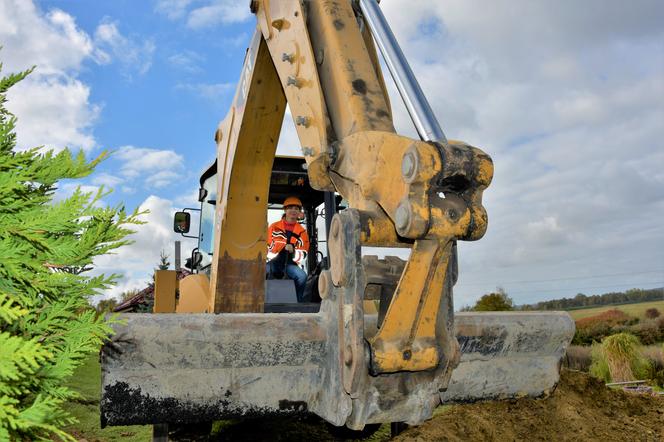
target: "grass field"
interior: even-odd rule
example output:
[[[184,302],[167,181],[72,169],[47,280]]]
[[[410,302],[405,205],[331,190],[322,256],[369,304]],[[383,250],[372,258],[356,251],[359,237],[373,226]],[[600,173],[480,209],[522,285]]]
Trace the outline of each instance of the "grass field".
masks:
[[[646,310],[650,308],[656,308],[664,315],[664,300],[660,301],[654,301],[639,303],[616,305],[611,305],[581,309],[577,309],[568,311],[574,320],[580,319],[596,315],[607,310],[616,309],[620,310],[631,316],[642,318]]]
[[[101,383],[100,366],[97,355],[92,355],[75,373],[68,385],[83,396],[82,400],[68,404],[67,410],[78,419],[80,422],[65,429],[80,440],[84,439],[89,442],[98,441],[150,441],[152,436],[152,426],[146,426],[108,427],[102,430],[99,421],[99,404],[101,389]]]

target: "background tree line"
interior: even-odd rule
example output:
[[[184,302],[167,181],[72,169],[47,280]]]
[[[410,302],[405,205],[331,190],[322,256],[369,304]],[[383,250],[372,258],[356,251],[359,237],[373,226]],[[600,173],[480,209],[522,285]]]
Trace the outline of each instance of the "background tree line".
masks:
[[[499,287],[494,292],[483,295],[473,306],[463,306],[460,311],[500,311],[519,310],[523,311],[536,310],[568,310],[573,309],[609,305],[664,300],[664,288],[648,289],[630,289],[624,292],[612,292],[601,295],[594,295],[588,296],[581,293],[572,298],[564,298],[538,302],[534,304],[514,305],[512,300],[503,288]]]
[[[664,300],[664,288],[646,289],[638,289],[634,288],[623,292],[612,292],[600,295],[592,295],[588,296],[582,293],[578,294],[572,298],[565,298],[539,302],[535,304],[522,306],[521,309],[526,310],[563,310],[608,305]]]

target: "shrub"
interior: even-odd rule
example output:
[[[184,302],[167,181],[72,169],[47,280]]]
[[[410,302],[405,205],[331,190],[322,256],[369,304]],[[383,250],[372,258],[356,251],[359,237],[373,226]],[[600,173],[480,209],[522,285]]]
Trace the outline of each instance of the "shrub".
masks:
[[[631,317],[623,311],[616,309],[611,309],[593,316],[577,320],[576,324],[578,328],[584,328],[592,325],[598,322],[604,322],[610,326],[622,325],[626,324],[630,321]]]
[[[576,321],[576,332],[572,342],[576,345],[588,345],[594,342],[599,342],[606,337],[616,333],[627,330],[626,327],[630,324],[639,320],[637,318],[633,318],[622,311],[617,309],[611,309],[590,317],[580,319]]]
[[[96,311],[100,314],[104,314],[113,312],[113,310],[118,304],[117,300],[113,298],[109,298],[111,299],[104,299],[100,301],[99,302],[96,307]]]
[[[89,163],[82,153],[74,156],[67,150],[57,153],[35,149],[15,152],[16,136],[14,132],[16,120],[4,107],[6,91],[30,72],[24,72],[0,79],[0,440],[75,440],[60,428],[75,421],[63,407],[65,402],[77,398],[78,394],[66,387],[65,382],[89,354],[98,352],[101,344],[111,331],[108,323],[89,306],[88,298],[113,284],[116,276],[84,276],[84,272],[91,268],[94,258],[128,243],[124,238],[131,231],[126,228],[127,224],[137,223],[137,212],[129,215],[121,208],[98,207],[100,200],[105,194],[102,189],[95,195],[84,193],[77,189],[70,197],[58,202],[52,201],[58,180],[86,177],[106,153]]]
[[[642,378],[646,378],[650,371],[650,364],[638,351],[640,344],[637,337],[627,333],[620,333],[605,338],[600,345],[594,345],[592,351],[592,358],[593,362],[590,368],[591,374],[608,382],[619,382],[636,380],[636,377]]]
[[[577,326],[576,332],[573,338],[572,343],[575,345],[587,345],[601,341],[605,337],[610,335],[612,331],[611,327],[607,324],[603,322],[597,322],[590,326],[581,328]]]
[[[598,343],[594,343],[591,348],[591,358],[592,362],[589,369],[590,374],[597,378],[601,379],[605,382],[611,382],[611,376],[610,372],[601,344]]]
[[[650,308],[645,311],[645,317],[648,319],[654,319],[659,317],[660,315],[660,313],[658,309],[656,308]]]
[[[664,341],[664,317],[659,317],[655,319],[649,319],[630,327],[630,331],[637,336],[644,345],[650,345]]]
[[[564,360],[564,364],[566,368],[587,372],[589,369],[592,361],[591,356],[591,347],[587,346],[571,345],[567,350],[565,359]]]
[[[512,299],[507,295],[503,289],[498,288],[496,292],[483,295],[476,303],[472,310],[475,311],[510,311],[514,309]]]
[[[641,350],[641,355],[649,361],[650,361],[650,371],[648,378],[653,380],[659,387],[664,387],[664,345],[660,346],[644,346]]]

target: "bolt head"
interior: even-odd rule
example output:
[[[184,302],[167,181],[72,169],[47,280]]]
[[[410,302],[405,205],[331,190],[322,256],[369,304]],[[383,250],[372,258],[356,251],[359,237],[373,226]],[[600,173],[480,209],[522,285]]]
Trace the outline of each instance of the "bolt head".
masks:
[[[299,125],[303,126],[307,126],[308,122],[308,118],[304,116],[297,116],[296,119],[296,124]]]
[[[402,355],[404,360],[410,360],[412,356],[412,352],[409,350],[405,350]]]
[[[397,229],[401,230],[405,229],[408,225],[410,221],[410,214],[406,204],[402,203],[398,207],[395,214],[395,224]]]
[[[406,152],[403,157],[402,161],[401,170],[403,178],[408,180],[413,178],[417,171],[417,160],[413,152]]]

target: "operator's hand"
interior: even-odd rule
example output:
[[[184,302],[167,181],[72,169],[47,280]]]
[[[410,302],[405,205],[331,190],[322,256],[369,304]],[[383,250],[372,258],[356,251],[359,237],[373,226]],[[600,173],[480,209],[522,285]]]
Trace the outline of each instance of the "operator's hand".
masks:
[[[285,246],[285,250],[290,253],[294,253],[294,246],[292,244],[288,244]]]

